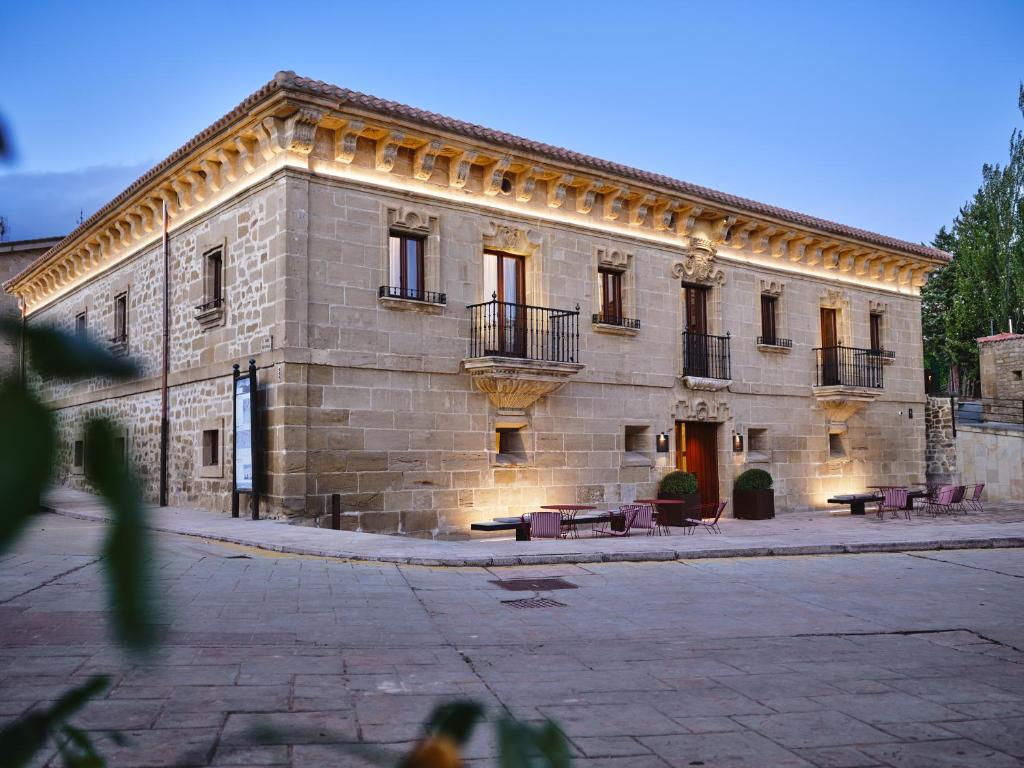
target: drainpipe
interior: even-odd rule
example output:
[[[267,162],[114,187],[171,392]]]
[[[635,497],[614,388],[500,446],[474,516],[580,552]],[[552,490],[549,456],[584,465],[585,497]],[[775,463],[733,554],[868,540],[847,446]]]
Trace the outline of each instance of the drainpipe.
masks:
[[[163,315],[163,337],[161,387],[160,457],[159,506],[166,507],[168,503],[168,377],[169,361],[170,275],[168,223],[168,208],[165,200],[162,213],[163,229],[162,235],[164,276]]]
[[[21,332],[19,342],[19,382],[24,385],[26,378],[26,346],[25,337],[27,325],[27,305],[24,298],[19,296],[18,302],[21,315]]]

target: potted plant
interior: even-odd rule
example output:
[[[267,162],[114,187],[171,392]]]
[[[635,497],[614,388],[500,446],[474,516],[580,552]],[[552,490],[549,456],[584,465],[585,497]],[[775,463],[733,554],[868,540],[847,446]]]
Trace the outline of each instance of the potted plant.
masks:
[[[682,526],[684,519],[697,515],[701,502],[701,498],[698,488],[696,476],[691,473],[680,471],[673,471],[664,476],[659,483],[657,497],[665,499],[677,499],[687,502],[683,505],[666,505],[658,509],[659,521],[666,525],[677,526]]]
[[[737,477],[734,488],[733,511],[735,517],[739,519],[755,520],[770,519],[774,517],[774,499],[773,480],[769,473],[761,469],[748,469]]]

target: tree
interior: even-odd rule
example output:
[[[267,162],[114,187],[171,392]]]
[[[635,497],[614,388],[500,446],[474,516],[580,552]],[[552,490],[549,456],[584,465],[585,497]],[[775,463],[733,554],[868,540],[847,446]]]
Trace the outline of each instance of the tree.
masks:
[[[922,292],[922,320],[926,362],[932,369],[956,366],[960,372],[960,391],[969,392],[978,376],[977,338],[1013,327],[1024,331],[1024,131],[1014,128],[1009,143],[1009,160],[1005,166],[985,164],[982,169],[982,183],[972,199],[962,207],[950,230],[942,226],[932,245],[953,254],[953,261],[949,265],[934,271]],[[1018,97],[1018,105],[1024,117],[1024,87],[1022,83]]]

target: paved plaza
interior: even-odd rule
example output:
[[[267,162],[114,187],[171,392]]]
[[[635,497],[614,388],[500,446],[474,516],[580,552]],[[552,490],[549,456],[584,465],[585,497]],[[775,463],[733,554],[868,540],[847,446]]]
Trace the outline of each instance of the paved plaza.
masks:
[[[396,753],[413,741],[430,706],[447,697],[468,696],[525,720],[555,719],[568,735],[577,766],[1005,766],[1024,765],[1024,556],[1019,548],[774,558],[738,558],[486,568],[446,568],[348,561],[289,555],[159,532],[156,571],[163,645],[155,659],[127,660],[108,639],[99,544],[103,523],[43,514],[13,552],[0,559],[0,714],[6,722],[94,672],[110,673],[114,687],[77,719],[94,734],[116,729],[128,738],[124,747],[100,736],[113,766],[271,765],[320,766],[370,765],[351,745],[373,745]],[[467,749],[471,764],[493,765],[490,730],[484,729]],[[541,578],[561,579],[509,592],[493,582]],[[268,727],[267,744],[252,746],[253,730]]]

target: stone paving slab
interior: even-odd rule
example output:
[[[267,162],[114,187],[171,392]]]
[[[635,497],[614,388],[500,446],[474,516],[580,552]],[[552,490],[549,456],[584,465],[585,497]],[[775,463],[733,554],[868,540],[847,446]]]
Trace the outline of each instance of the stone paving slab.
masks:
[[[986,512],[952,518],[877,519],[873,514],[861,517],[826,511],[782,514],[769,521],[723,520],[721,536],[699,531],[687,536],[679,528],[670,536],[637,535],[626,538],[587,537],[549,541],[518,542],[504,538],[485,538],[462,541],[445,541],[322,529],[274,520],[254,521],[200,509],[183,507],[149,508],[149,526],[155,530],[264,549],[268,551],[363,561],[432,566],[479,567],[614,562],[668,561],[715,558],[819,555],[1024,547],[1024,502],[1017,504],[990,504]],[[90,521],[106,521],[109,515],[97,496],[69,489],[55,489],[49,494],[43,507],[46,511]]]

